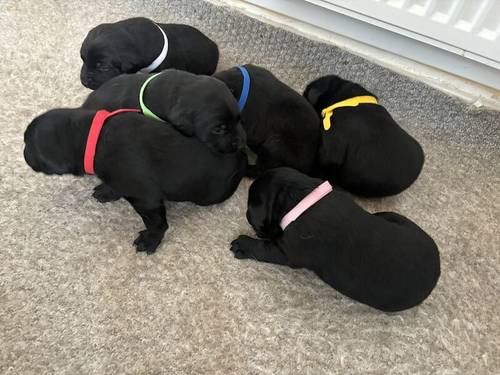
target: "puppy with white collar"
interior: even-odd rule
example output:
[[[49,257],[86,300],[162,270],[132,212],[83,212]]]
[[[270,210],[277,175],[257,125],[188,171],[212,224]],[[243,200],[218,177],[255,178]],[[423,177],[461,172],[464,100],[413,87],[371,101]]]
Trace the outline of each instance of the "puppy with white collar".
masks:
[[[218,48],[216,44],[196,28],[187,25],[173,24],[158,24],[146,18],[138,17],[111,23],[101,24],[90,30],[81,47],[81,57],[83,61],[80,78],[83,85],[91,89],[95,89],[110,79],[121,74],[141,72],[145,73],[156,72],[169,68],[184,70],[197,74],[211,75],[216,69],[219,56]]]

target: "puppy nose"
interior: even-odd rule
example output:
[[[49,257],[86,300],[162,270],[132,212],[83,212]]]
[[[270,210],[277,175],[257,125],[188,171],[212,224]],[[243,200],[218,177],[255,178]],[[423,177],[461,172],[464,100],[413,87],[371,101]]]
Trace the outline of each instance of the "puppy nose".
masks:
[[[39,168],[35,160],[31,155],[31,153],[27,151],[27,148],[25,148],[24,151],[24,157],[26,162],[33,170],[38,172],[39,170]]]
[[[95,89],[93,88],[94,84],[94,81],[90,75],[86,72],[83,71],[83,68],[80,75],[80,80],[83,85],[88,88]]]
[[[81,78],[81,82],[85,87],[89,87],[90,83],[91,85],[91,80],[86,76],[82,75]]]

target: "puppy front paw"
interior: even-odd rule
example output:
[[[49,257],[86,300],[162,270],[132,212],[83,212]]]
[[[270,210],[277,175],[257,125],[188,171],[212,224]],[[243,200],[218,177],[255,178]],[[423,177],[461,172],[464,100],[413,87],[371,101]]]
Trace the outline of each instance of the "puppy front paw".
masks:
[[[164,232],[153,231],[149,230],[144,230],[139,232],[139,236],[135,239],[134,243],[137,252],[145,252],[149,255],[155,252],[157,248],[161,242],[164,236]]]
[[[233,240],[231,244],[230,251],[233,252],[235,258],[239,259],[243,259],[254,258],[251,251],[252,243],[257,240],[245,235],[240,235],[237,239]]]
[[[94,188],[93,197],[98,201],[101,203],[105,203],[114,201],[118,200],[122,197],[121,196],[114,192],[108,185],[104,184],[101,184]]]

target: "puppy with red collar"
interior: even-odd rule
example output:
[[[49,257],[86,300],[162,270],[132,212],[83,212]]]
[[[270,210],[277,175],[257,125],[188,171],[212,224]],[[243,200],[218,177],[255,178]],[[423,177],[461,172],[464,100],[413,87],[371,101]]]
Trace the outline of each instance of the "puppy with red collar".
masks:
[[[110,79],[121,74],[127,74],[139,72],[146,73],[157,72],[169,68],[184,70],[197,74],[211,75],[217,67],[219,54],[217,45],[200,31],[191,26],[178,24],[159,24],[141,16],[124,20],[114,23],[101,24],[90,30],[82,44],[80,52],[83,63],[80,76],[82,84],[91,89],[95,89]]]
[[[430,295],[440,276],[440,260],[438,248],[432,238],[418,226],[407,218],[392,212],[369,213],[356,204],[348,194],[334,188],[327,182],[307,176],[291,168],[276,168],[266,172],[251,185],[248,200],[247,219],[261,240],[242,235],[232,242],[231,249],[237,259],[250,259],[298,268],[306,268],[315,272],[319,277],[338,291],[355,300],[384,311],[399,311],[413,307],[421,303]]]
[[[415,139],[396,123],[387,110],[380,104],[375,96],[360,85],[329,74],[310,83],[305,90],[304,97],[311,103],[322,120],[321,137],[317,163],[320,176],[358,195],[373,197],[398,194],[410,186],[420,174],[424,161],[424,153],[420,145]]]
[[[125,198],[142,218],[146,229],[140,232],[134,243],[137,251],[154,252],[163,238],[168,226],[164,200],[179,201],[189,201],[203,206],[221,202],[232,195],[245,173],[246,157],[241,150],[231,153],[217,153],[212,151],[196,138],[184,136],[168,123],[152,120],[138,113],[136,109],[119,110],[114,112],[79,109],[54,109],[36,118],[30,124],[24,134],[25,147],[24,152],[25,160],[33,170],[47,174],[71,174],[79,176],[86,174],[95,174],[117,195]]]

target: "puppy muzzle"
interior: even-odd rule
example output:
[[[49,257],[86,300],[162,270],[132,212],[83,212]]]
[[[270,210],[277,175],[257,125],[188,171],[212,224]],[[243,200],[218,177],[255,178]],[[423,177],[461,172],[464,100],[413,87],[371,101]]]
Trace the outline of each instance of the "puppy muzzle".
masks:
[[[26,145],[24,149],[24,157],[26,162],[34,171],[39,172],[41,170],[36,160],[37,159],[33,157],[32,152],[30,152],[29,147]]]

